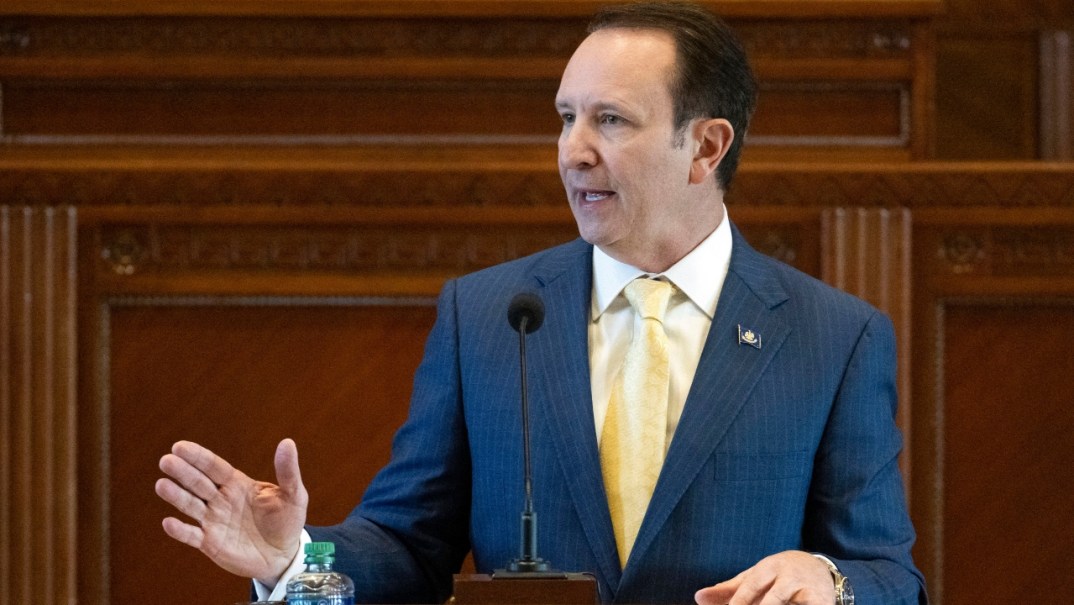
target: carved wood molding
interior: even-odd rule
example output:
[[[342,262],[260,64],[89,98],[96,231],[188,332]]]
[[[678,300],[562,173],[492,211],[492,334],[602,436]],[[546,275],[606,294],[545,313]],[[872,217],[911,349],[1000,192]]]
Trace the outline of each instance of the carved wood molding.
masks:
[[[134,16],[139,15],[281,16],[298,15],[338,17],[343,16],[441,16],[590,15],[603,3],[590,0],[376,0],[281,0],[268,3],[258,0],[234,0],[224,3],[214,0],[185,0],[181,3],[156,4],[130,0],[8,0],[0,10],[0,14],[89,16],[112,15]],[[941,13],[944,7],[942,0],[901,0],[878,2],[874,0],[709,0],[703,3],[722,15],[767,18],[807,17],[906,16],[929,16]]]
[[[148,225],[104,225],[92,232],[100,254],[100,270],[120,276],[148,273],[216,271],[268,272],[293,271],[350,274],[359,273],[431,271],[461,274],[530,254],[577,237],[570,220],[551,226],[517,225],[486,229],[479,225],[434,227],[402,224],[394,226],[363,225],[321,226],[226,225],[178,225],[161,222]]]
[[[477,55],[487,57],[568,56],[584,35],[584,22],[578,19],[443,19],[425,18],[403,19],[370,18],[360,19],[298,17],[290,18],[225,18],[215,17],[51,18],[9,17],[0,19],[0,57],[31,63],[58,57],[87,59],[100,56],[135,57],[146,59],[206,57],[271,57],[277,60],[305,57],[326,61],[342,59],[352,62],[389,57],[429,57],[440,58]],[[125,64],[117,61],[116,70]]]
[[[954,207],[965,208],[1074,208],[1074,165],[1057,163],[967,163],[923,162],[896,165],[864,164],[823,165],[751,164],[745,162],[730,194],[730,203],[737,205],[905,208],[917,209]]]
[[[915,214],[916,271],[931,280],[932,287],[955,294],[961,288],[984,283],[1003,284],[1015,295],[1019,286],[1042,292],[1062,287],[1067,278],[1074,277],[1074,204],[1063,208],[1002,208],[980,209],[968,215],[955,209],[945,208],[924,209]]]
[[[284,19],[270,18],[173,17],[165,19],[142,16],[118,18],[52,17],[2,17],[0,26],[0,72],[23,73],[18,65],[55,66],[57,57],[67,60],[111,57],[113,74],[122,74],[135,58],[160,65],[162,58],[188,61],[193,57],[274,58],[278,63],[281,75],[288,75],[286,60],[303,58],[320,61],[366,62],[372,59],[425,57],[443,60],[453,57],[558,57],[565,60],[584,36],[585,20],[574,17],[548,18],[518,17],[509,19],[377,18],[354,19],[298,17]],[[906,20],[841,20],[784,22],[736,21],[734,25],[753,59],[907,59],[913,46],[912,23]],[[204,75],[212,75],[212,66],[204,64]],[[90,63],[95,74],[106,67]],[[73,71],[55,73],[72,77]],[[38,72],[37,77],[52,75]]]
[[[171,150],[151,147],[14,148],[0,157],[0,199],[11,205],[138,206],[244,206],[394,208],[565,208],[553,145],[430,145],[383,144],[360,147],[330,146],[316,149],[185,147]],[[750,161],[748,151],[727,199],[732,206],[794,207],[961,208],[1074,208],[1074,164],[1068,163],[771,163]]]
[[[77,526],[76,468],[76,296],[75,271],[76,215],[71,208],[0,208],[0,445],[0,582],[4,587],[6,600],[49,603],[76,602]]]
[[[1073,29],[1042,32],[1039,37],[1040,103],[1040,154],[1042,158],[1052,160],[1074,160],[1074,84],[1074,46],[1072,42]]]

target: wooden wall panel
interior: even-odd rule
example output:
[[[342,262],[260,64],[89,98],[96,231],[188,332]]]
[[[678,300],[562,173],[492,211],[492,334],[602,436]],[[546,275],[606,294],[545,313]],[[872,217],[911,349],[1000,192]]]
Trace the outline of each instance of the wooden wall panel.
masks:
[[[80,599],[86,603],[123,603],[152,598],[156,602],[187,603],[190,599],[235,601],[244,598],[249,584],[218,569],[202,556],[164,535],[159,520],[172,512],[153,492],[159,457],[178,439],[193,439],[213,448],[257,479],[273,480],[273,446],[286,435],[297,439],[312,500],[309,522],[323,524],[339,522],[357,502],[371,478],[387,459],[390,440],[406,414],[412,377],[434,317],[434,298],[445,278],[570,238],[571,224],[541,220],[512,224],[513,216],[485,223],[460,217],[441,223],[418,212],[381,215],[356,209],[308,208],[293,212],[247,211],[218,207],[199,212],[156,206],[141,213],[120,207],[85,208],[80,235],[81,298],[84,304],[80,349],[83,353],[82,403],[88,412],[81,423],[82,487],[88,505],[80,516]],[[143,562],[133,570],[121,563],[138,558]]]
[[[1070,110],[1074,89],[1071,85],[1070,37],[1074,31],[1074,7],[1065,0],[1000,0],[984,3],[973,0],[945,0],[945,12],[934,21],[936,37],[936,158],[979,160],[1025,159],[1063,160],[1070,158],[1067,141],[1071,138]]]
[[[76,364],[75,211],[71,208],[14,208],[0,205],[0,586],[4,586],[0,601],[13,603],[35,601],[50,603],[73,602],[76,598],[77,549],[76,534],[76,412],[78,400],[75,389]]]
[[[428,5],[403,3],[389,10],[341,6],[328,17],[311,5],[292,14],[251,15],[217,7],[213,16],[191,2],[167,16],[147,14],[141,3],[126,2],[87,16],[74,7],[0,8],[0,127],[0,144],[74,146],[106,142],[177,145],[212,142],[328,146],[346,143],[499,141],[514,144],[554,141],[560,127],[552,104],[562,69],[584,32],[584,23],[595,6],[544,1],[475,13],[445,2],[447,14],[434,18]],[[745,42],[764,91],[751,146],[781,158],[799,151],[828,157],[848,156],[903,160],[926,155],[931,131],[931,17],[940,8],[937,0],[886,2],[789,2],[774,9],[767,3],[724,2],[713,8],[726,14]]]
[[[956,299],[944,304],[942,313],[943,363],[942,377],[944,418],[944,525],[943,603],[954,605],[1007,601],[1045,602],[1074,589],[1074,563],[1068,555],[1074,532],[1068,520],[1074,517],[1074,475],[1069,464],[1074,460],[1074,415],[1069,411],[1074,387],[1074,356],[1070,352],[1070,335],[1074,333],[1074,298],[1035,297],[1026,299],[987,297],[979,299]],[[1044,569],[1054,579],[1046,584],[1033,581]],[[958,553],[975,553],[971,563]],[[1024,557],[1028,544],[1034,556]]]
[[[139,81],[122,83],[15,81],[4,87],[4,124],[7,135],[20,141],[36,143],[131,140],[191,142],[206,141],[276,141],[301,144],[303,137],[318,137],[321,144],[352,140],[374,141],[382,137],[396,142],[416,138],[431,140],[447,136],[464,139],[515,141],[554,141],[560,122],[551,102],[559,85],[557,79],[524,83],[429,81],[401,81],[351,82],[323,81],[290,83],[232,81],[224,83]]]
[[[1037,42],[1032,36],[1022,33],[981,32],[976,35],[952,33],[940,39],[937,52],[937,158],[957,160],[989,159],[994,160],[1031,159],[1037,157],[1039,111],[1037,102],[1038,90],[1038,75],[1036,71]]]
[[[1053,160],[1074,160],[1074,27],[1069,30],[1046,30],[1040,33],[1039,55],[1040,73],[1040,157]]]
[[[1049,600],[1058,591],[1070,590],[1071,567],[1064,557],[1074,535],[1065,519],[1071,515],[1069,470],[1074,454],[1065,435],[1074,422],[1069,403],[1074,381],[1068,348],[1074,313],[1074,210],[1070,206],[1062,209],[995,209],[973,213],[944,209],[923,210],[915,214],[914,267],[914,485],[912,509],[919,534],[916,558],[929,580],[931,598],[938,603],[961,605],[996,599]],[[1037,586],[1041,569],[1056,574],[1048,586]]]
[[[177,439],[191,439],[212,448],[255,479],[275,481],[272,460],[275,443],[286,436],[296,439],[303,467],[303,479],[311,495],[309,523],[328,524],[342,521],[373,476],[386,461],[392,435],[405,418],[411,382],[435,313],[430,299],[351,298],[305,299],[301,297],[240,299],[228,298],[125,297],[106,302],[101,366],[109,385],[105,401],[108,423],[103,429],[107,441],[108,563],[107,602],[126,603],[152,599],[155,603],[228,602],[243,600],[249,592],[249,581],[224,573],[206,559],[163,534],[159,521],[174,512],[153,493],[152,485],[161,474],[156,461]]]

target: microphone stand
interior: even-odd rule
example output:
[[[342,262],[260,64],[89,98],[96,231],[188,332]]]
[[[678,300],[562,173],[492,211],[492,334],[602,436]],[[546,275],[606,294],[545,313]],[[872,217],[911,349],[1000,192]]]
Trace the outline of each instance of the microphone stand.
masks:
[[[512,300],[508,314],[509,323],[519,334],[521,402],[523,445],[524,506],[521,516],[520,557],[511,561],[504,569],[496,569],[492,575],[482,574],[454,575],[452,605],[502,605],[506,603],[517,605],[593,605],[599,601],[598,587],[594,574],[582,572],[567,573],[552,569],[550,564],[537,556],[537,520],[533,504],[526,352],[526,334],[539,328],[544,318],[544,305],[535,294],[521,293]]]
[[[533,574],[552,574],[545,577],[565,577],[561,572],[552,572],[551,565],[537,556],[537,527],[536,514],[533,509],[533,498],[530,453],[529,407],[528,400],[526,352],[526,336],[530,319],[529,315],[522,315],[518,329],[519,337],[523,446],[524,480],[524,506],[521,518],[520,558],[511,561],[506,568],[507,574],[497,571],[493,577],[501,577],[508,574],[512,577]]]

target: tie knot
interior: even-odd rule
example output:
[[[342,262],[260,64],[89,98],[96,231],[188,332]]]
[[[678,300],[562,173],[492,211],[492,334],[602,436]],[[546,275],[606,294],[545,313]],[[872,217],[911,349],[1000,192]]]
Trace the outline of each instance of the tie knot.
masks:
[[[663,281],[645,278],[638,278],[629,283],[625,288],[624,293],[637,314],[644,319],[655,319],[662,322],[672,290],[670,283]]]

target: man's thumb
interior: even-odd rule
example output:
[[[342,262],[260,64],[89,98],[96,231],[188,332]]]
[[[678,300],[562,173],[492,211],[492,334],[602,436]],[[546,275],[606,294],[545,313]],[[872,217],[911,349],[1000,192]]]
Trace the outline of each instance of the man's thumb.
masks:
[[[304,492],[298,460],[297,446],[292,439],[286,438],[279,443],[276,450],[274,460],[277,482],[281,489],[290,494],[295,495],[299,492]]]

